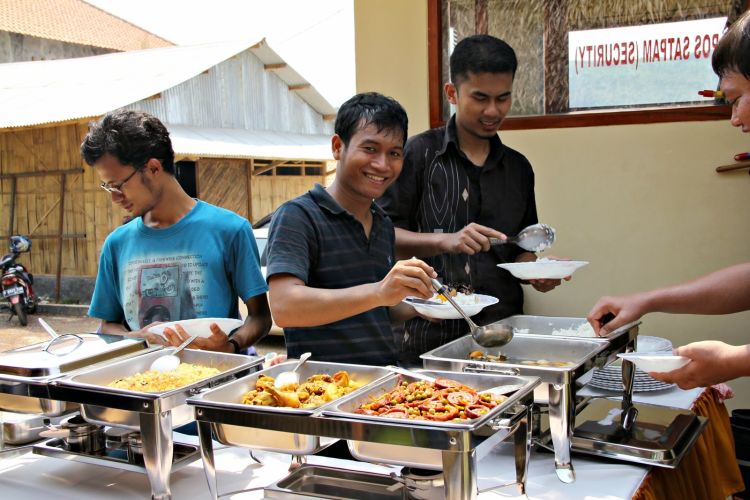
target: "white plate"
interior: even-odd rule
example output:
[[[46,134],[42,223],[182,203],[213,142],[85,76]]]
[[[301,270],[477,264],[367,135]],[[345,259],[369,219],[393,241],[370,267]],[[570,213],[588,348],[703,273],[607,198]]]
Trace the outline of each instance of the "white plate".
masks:
[[[241,320],[229,318],[198,318],[196,319],[182,320],[159,324],[149,328],[149,332],[164,336],[163,332],[165,328],[173,328],[178,324],[186,331],[188,335],[197,335],[201,337],[209,337],[212,333],[210,327],[211,323],[216,323],[227,335],[233,330],[245,323]]]
[[[562,279],[573,274],[576,270],[589,264],[590,263],[586,261],[539,260],[541,261],[497,264],[497,266],[508,271],[517,278],[525,280],[536,279]]]
[[[669,351],[671,354],[672,348],[672,343],[668,339],[654,336],[647,336],[639,335],[637,339],[637,345],[636,352],[646,352]]]
[[[419,304],[407,301],[408,304],[415,308],[417,312],[426,317],[437,319],[458,319],[462,318],[459,312],[448,302],[439,305]],[[473,316],[479,313],[483,309],[488,306],[493,305],[500,301],[496,298],[488,295],[478,294],[472,294],[471,296],[477,299],[477,303],[467,304],[458,303],[468,316]],[[437,300],[434,295],[433,300]]]
[[[681,368],[691,361],[688,357],[672,355],[671,352],[651,352],[649,353],[641,352],[635,353],[621,353],[616,356],[633,362],[637,367],[646,372],[669,372]]]

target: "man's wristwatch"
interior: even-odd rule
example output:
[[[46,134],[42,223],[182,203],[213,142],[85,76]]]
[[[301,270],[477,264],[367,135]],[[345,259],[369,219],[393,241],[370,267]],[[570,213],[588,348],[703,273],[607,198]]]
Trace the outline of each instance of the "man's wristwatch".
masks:
[[[234,339],[229,339],[228,342],[230,344],[234,347],[233,348],[235,354],[239,354],[241,351],[241,347],[239,343],[239,342]]]

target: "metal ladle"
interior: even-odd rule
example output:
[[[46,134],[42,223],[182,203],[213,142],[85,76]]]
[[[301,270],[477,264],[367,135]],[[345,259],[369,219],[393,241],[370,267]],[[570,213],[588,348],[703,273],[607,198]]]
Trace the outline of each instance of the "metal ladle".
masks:
[[[469,324],[472,337],[477,343],[483,347],[497,347],[505,345],[513,339],[513,328],[508,325],[495,323],[481,327],[475,324],[465,312],[452,297],[449,290],[436,279],[431,279],[433,286],[437,292],[445,297],[448,301],[461,315]]]
[[[170,353],[165,355],[160,356],[154,360],[150,366],[150,370],[164,372],[172,371],[178,368],[181,363],[181,359],[176,355],[180,352],[198,337],[198,335],[192,335]]]
[[[522,230],[515,236],[509,237],[505,240],[501,240],[497,238],[490,238],[490,244],[494,245],[505,244],[514,244],[530,252],[537,252],[542,251],[551,246],[555,240],[555,230],[549,225],[539,223],[527,227]]]

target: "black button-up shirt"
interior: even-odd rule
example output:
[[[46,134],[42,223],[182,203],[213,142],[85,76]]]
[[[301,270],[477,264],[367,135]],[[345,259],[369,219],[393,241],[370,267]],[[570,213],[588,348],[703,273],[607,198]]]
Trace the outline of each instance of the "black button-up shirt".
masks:
[[[504,145],[496,134],[490,141],[491,150],[483,166],[476,166],[458,148],[454,116],[447,126],[426,131],[407,141],[403,169],[398,179],[379,202],[398,227],[417,232],[435,232],[454,233],[473,222],[498,230],[511,237],[527,226],[538,222],[534,192],[534,173],[528,160],[520,153]],[[461,254],[443,254],[423,259],[436,269],[440,280],[449,285],[469,285],[475,292],[497,297],[500,303],[485,309],[472,319],[482,326],[523,311],[523,294],[519,281],[506,271],[497,267],[498,263],[513,262],[523,250],[513,245],[495,245],[488,251],[473,255]],[[406,322],[402,348],[405,360],[416,360],[418,355],[468,333],[468,327],[464,320],[445,320],[436,324],[417,318]]]

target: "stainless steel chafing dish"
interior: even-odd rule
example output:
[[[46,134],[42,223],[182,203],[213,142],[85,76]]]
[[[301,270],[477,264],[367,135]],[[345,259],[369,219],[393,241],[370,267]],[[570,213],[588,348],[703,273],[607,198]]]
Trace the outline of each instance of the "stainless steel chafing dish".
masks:
[[[514,375],[538,376],[543,382],[535,392],[534,397],[536,403],[548,405],[550,433],[555,454],[555,467],[559,479],[564,482],[574,482],[575,473],[570,456],[572,430],[575,423],[575,398],[576,387],[584,384],[593,373],[592,369],[602,367],[616,359],[616,353],[634,349],[639,323],[626,325],[604,338],[582,338],[551,335],[552,330],[572,328],[587,320],[583,318],[567,318],[514,316],[500,322],[512,325],[515,329],[529,329],[529,334],[516,334],[510,343],[500,348],[484,348],[476,343],[470,336],[463,337],[421,355],[425,368],[464,372],[503,373]],[[509,362],[476,361],[468,358],[472,351],[481,351],[494,355],[501,353],[509,358]],[[569,366],[560,367],[527,365],[516,360],[541,360],[570,362]]]
[[[181,425],[192,421],[192,414],[185,403],[188,397],[203,389],[215,386],[239,376],[244,376],[262,363],[263,358],[196,350],[185,350],[178,354],[182,362],[215,367],[221,370],[219,374],[174,390],[152,393],[132,391],[107,387],[114,380],[149,370],[152,361],[163,354],[158,351],[100,366],[56,380],[49,387],[51,398],[80,403],[81,414],[88,422],[137,430],[141,433],[143,460],[151,485],[153,498],[170,498],[169,477],[173,462],[174,445],[172,435],[173,426]],[[118,463],[111,463],[116,468]],[[81,457],[83,461],[91,461]]]
[[[511,384],[522,386],[509,399],[479,419],[460,423],[428,422],[374,417],[353,413],[354,408],[373,397],[393,389],[402,376],[391,374],[374,380],[386,370],[372,367],[319,363],[314,369],[308,361],[308,370],[314,371],[326,367],[328,372],[355,367],[373,374],[372,383],[311,413],[279,409],[273,412],[258,406],[237,405],[239,398],[250,386],[235,387],[240,381],[189,399],[188,403],[195,407],[206,474],[212,496],[217,497],[211,437],[211,429],[216,429],[219,440],[226,439],[226,430],[231,428],[235,438],[232,444],[253,445],[264,432],[289,433],[349,440],[352,452],[367,460],[424,466],[443,470],[446,498],[457,499],[475,498],[477,494],[476,477],[476,459],[486,445],[487,451],[510,434],[515,434],[517,480],[521,489],[525,488],[526,468],[531,437],[530,412],[534,389],[539,382],[538,378],[484,374],[424,372],[428,375],[448,377],[480,390]],[[357,379],[356,370],[352,368],[353,378]],[[417,380],[406,376],[407,381]]]
[[[330,437],[277,431],[270,428],[260,429],[220,422],[216,422],[212,426],[217,440],[223,444],[296,455],[307,455],[316,453],[339,439]],[[292,369],[297,362],[286,362],[242,378],[189,400],[189,404],[202,407],[219,407],[240,415],[259,412],[275,415],[296,415],[302,417],[308,417],[321,410],[323,406],[316,408],[295,408],[248,405],[241,402],[243,395],[255,387],[257,379],[264,374],[275,378],[279,373]],[[386,369],[372,366],[308,361],[298,371],[301,381],[315,374],[332,374],[345,369],[349,374],[351,379],[364,386],[391,373]]]
[[[151,351],[159,348],[149,348],[145,339],[137,339],[111,335],[83,334],[74,336],[59,336],[52,349],[50,341],[0,353],[0,410],[54,417],[69,413],[78,409],[78,405],[72,402],[56,399],[50,395],[49,385],[55,380],[103,362]]]

